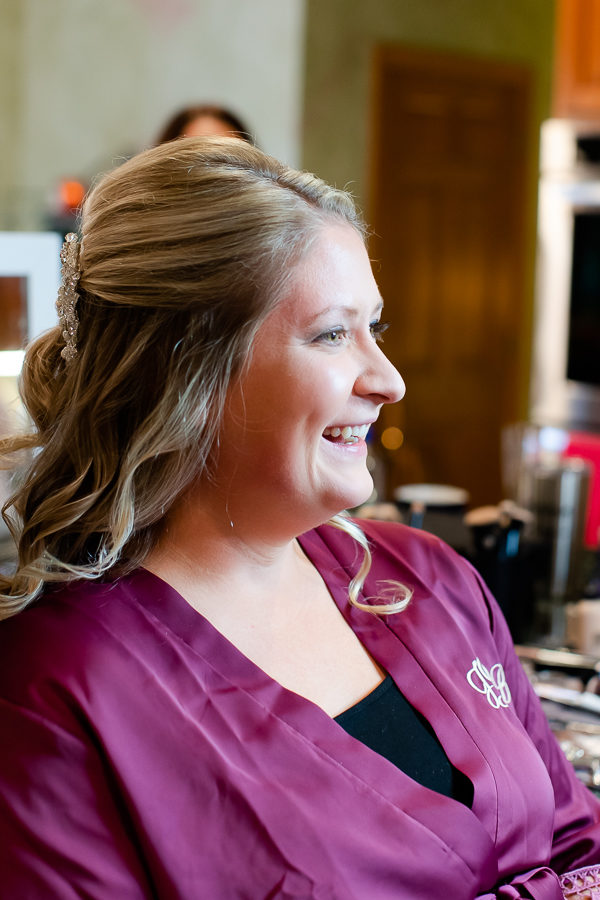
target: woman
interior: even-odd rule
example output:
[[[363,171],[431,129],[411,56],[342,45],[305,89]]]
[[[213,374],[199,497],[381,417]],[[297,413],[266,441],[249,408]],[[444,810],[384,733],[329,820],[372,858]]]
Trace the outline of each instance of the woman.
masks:
[[[58,303],[61,325],[36,341],[27,353],[21,389],[37,430],[11,448],[38,448],[13,500],[19,525],[19,570],[2,582],[4,622],[0,623],[0,885],[9,898],[232,898],[334,898],[340,900],[413,900],[527,897],[550,900],[563,897],[558,873],[600,861],[600,809],[561,754],[515,655],[501,614],[472,569],[436,538],[395,524],[364,522],[364,531],[338,512],[366,500],[371,490],[364,437],[383,405],[402,398],[403,381],[379,349],[382,304],[365,249],[361,222],[349,198],[308,174],[295,172],[238,140],[190,139],[146,151],[106,176],[89,195],[83,211],[82,243],[67,241]]]
[[[201,104],[184,107],[170,117],[161,130],[156,140],[156,145],[182,137],[215,136],[223,136],[236,137],[253,144],[254,140],[250,131],[237,115],[224,107],[212,104]]]

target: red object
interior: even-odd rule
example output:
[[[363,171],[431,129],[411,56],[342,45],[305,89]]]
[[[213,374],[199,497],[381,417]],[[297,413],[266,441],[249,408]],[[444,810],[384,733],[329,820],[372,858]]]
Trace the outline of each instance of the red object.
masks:
[[[63,180],[59,185],[59,204],[62,211],[67,211],[72,212],[76,211],[83,201],[85,194],[85,189],[84,185],[77,181],[73,180]]]
[[[589,462],[591,468],[584,542],[587,547],[596,549],[599,543],[600,517],[600,434],[595,434],[583,432],[570,432],[568,444],[564,452],[564,456],[581,458]]]

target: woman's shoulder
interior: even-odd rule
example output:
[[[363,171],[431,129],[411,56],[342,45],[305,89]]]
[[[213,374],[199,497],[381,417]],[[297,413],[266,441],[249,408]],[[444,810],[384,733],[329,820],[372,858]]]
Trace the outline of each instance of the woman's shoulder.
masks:
[[[451,572],[456,572],[458,577],[464,577],[465,571],[469,566],[465,559],[445,542],[430,532],[413,528],[397,522],[369,519],[352,519],[360,528],[367,539],[373,558],[374,565],[385,565],[386,561],[395,567],[406,568],[418,568],[422,573],[429,572],[435,574],[441,567]],[[356,543],[349,534],[342,530],[324,525],[312,532],[316,539],[325,543],[334,554],[342,558],[356,555]]]
[[[48,588],[40,598],[22,611],[0,622],[0,698],[19,704],[35,706],[41,695],[85,691],[89,678],[118,678],[124,658],[130,655],[132,642],[138,641],[144,625],[143,605],[137,599],[136,578],[124,578],[108,583],[81,581]]]
[[[102,619],[101,613],[109,611],[117,604],[121,603],[128,593],[127,580],[118,579],[106,582],[78,580],[56,585],[49,584],[38,598],[19,612],[0,621],[0,641],[3,645],[22,634],[33,636],[39,633],[53,634],[60,633],[65,641],[74,633],[84,628],[85,623],[98,622]]]

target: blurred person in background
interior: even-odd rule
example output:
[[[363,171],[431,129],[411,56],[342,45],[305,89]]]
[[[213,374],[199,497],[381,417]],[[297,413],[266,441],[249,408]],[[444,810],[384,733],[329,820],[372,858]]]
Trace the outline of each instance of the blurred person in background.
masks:
[[[249,129],[236,114],[225,108],[218,105],[201,104],[185,107],[174,114],[164,125],[155,141],[157,145],[182,137],[203,136],[213,136],[236,137],[254,145],[255,141]]]

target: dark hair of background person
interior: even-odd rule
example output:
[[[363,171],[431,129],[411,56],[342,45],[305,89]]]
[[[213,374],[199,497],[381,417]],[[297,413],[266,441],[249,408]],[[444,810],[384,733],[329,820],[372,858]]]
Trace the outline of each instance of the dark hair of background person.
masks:
[[[183,108],[173,115],[165,124],[155,140],[155,146],[186,135],[187,126],[196,119],[204,116],[218,119],[231,129],[231,136],[237,137],[255,145],[255,140],[244,122],[234,113],[227,109],[217,105],[201,104]]]

